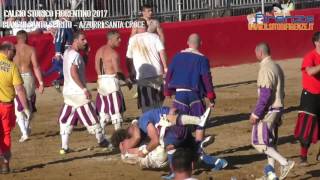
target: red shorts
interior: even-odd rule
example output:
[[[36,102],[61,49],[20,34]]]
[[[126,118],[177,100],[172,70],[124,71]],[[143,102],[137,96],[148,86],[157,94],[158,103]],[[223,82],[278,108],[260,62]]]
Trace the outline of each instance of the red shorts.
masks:
[[[15,126],[15,122],[14,107],[13,103],[9,104],[3,103],[0,102],[0,155],[2,155],[9,151],[10,151],[11,143],[11,131],[14,126]]]

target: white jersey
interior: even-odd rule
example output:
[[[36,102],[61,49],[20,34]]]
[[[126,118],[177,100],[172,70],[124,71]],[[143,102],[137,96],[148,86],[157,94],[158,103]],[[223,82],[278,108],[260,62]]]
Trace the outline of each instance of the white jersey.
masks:
[[[153,33],[147,32],[143,32],[145,33],[140,33],[133,36],[129,39],[129,43],[126,55],[129,58],[133,59],[133,63],[136,71],[136,78],[137,80],[142,79],[153,77],[155,77],[163,74],[162,65],[159,52],[165,49],[158,35]]]
[[[82,95],[85,93],[84,92],[75,82],[71,76],[71,69],[72,65],[76,65],[78,71],[79,77],[83,85],[87,84],[86,83],[85,78],[85,65],[83,59],[79,53],[73,49],[71,48],[70,48],[66,50],[63,57],[63,66],[64,80],[63,95]]]

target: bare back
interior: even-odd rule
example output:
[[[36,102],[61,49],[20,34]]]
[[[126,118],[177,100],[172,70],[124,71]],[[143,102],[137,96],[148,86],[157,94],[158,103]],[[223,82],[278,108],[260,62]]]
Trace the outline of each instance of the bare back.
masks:
[[[32,64],[32,59],[34,55],[35,57],[35,52],[34,48],[26,44],[18,44],[14,47],[16,47],[16,54],[14,58],[14,63],[17,65],[20,72],[21,73],[27,73],[32,72],[33,65]]]
[[[121,72],[120,68],[119,67],[120,60],[119,55],[114,49],[107,45],[103,45],[97,52],[96,59],[96,68],[98,75],[107,74],[116,74],[117,72]]]

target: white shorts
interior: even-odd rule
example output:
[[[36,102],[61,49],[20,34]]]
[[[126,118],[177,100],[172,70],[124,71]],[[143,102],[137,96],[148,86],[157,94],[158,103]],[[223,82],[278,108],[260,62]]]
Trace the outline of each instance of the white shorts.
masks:
[[[99,75],[98,78],[97,82],[98,84],[98,88],[97,88],[100,95],[107,96],[112,93],[120,90],[119,81],[116,77],[116,74],[112,74],[114,75]]]
[[[159,145],[158,147],[146,155],[147,156],[143,158],[139,157],[135,154],[126,154],[121,156],[123,162],[130,164],[138,164],[140,167],[145,168],[162,168],[168,165],[167,156],[167,154],[164,148]],[[147,145],[143,145],[138,148],[141,149]]]
[[[23,85],[25,89],[26,93],[26,97],[28,105],[32,113],[36,111],[35,103],[36,103],[35,82],[35,80],[33,74],[31,73],[22,73],[21,76],[23,80],[24,84]],[[18,120],[24,117],[23,111],[24,109],[17,95],[14,100],[15,110],[15,114]]]

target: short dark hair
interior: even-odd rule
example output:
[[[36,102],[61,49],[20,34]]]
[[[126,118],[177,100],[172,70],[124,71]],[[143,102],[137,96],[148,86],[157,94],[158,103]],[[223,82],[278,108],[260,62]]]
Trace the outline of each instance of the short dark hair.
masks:
[[[116,34],[120,34],[119,31],[115,30],[111,30],[107,32],[107,39],[109,40],[112,36]]]
[[[312,41],[314,43],[320,40],[320,31],[319,31],[317,32],[316,32],[313,34]]]
[[[82,31],[75,31],[73,34],[73,42],[76,38],[77,40],[81,35],[85,35],[86,34]]]
[[[0,45],[0,51],[4,51],[14,49],[15,48],[13,44],[10,42],[4,41],[6,42],[2,42]]]
[[[195,154],[198,154],[190,149],[178,148],[173,155],[172,163],[173,169],[175,172],[192,171],[192,163],[195,159]]]
[[[143,18],[141,17],[137,19],[138,22],[142,22],[143,26],[141,27],[145,27],[143,28],[148,29],[148,26],[147,21]]]
[[[25,30],[21,30],[17,32],[16,37],[21,38],[22,38],[26,39],[28,35],[26,31]]]
[[[153,9],[153,6],[149,3],[145,3],[147,4],[143,4],[140,9],[142,11],[144,11],[146,9]]]
[[[119,146],[120,142],[121,142],[129,137],[129,134],[127,130],[125,129],[118,129],[120,130],[116,130],[111,137],[111,144],[112,144],[114,148],[119,148]]]

